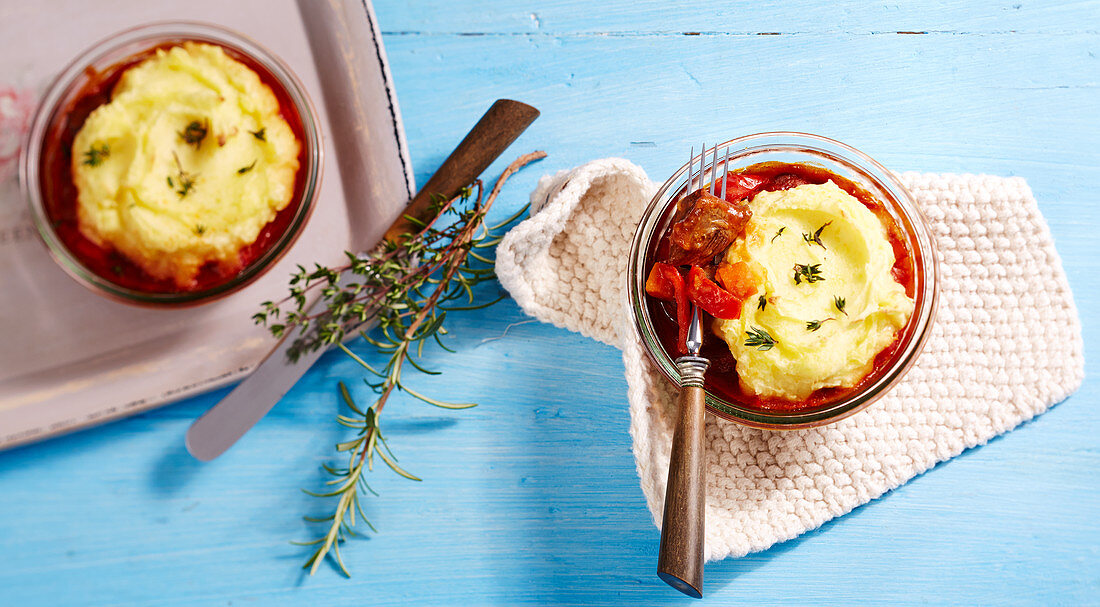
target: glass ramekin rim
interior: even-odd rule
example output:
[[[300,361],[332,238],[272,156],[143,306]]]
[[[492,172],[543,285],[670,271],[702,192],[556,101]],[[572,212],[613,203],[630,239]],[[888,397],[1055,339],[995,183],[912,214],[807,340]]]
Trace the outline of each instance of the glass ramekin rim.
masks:
[[[165,20],[134,26],[98,40],[76,55],[51,81],[36,108],[21,148],[19,162],[20,190],[30,208],[35,227],[51,256],[66,273],[83,286],[100,295],[129,304],[160,307],[185,307],[209,303],[235,292],[250,284],[275,265],[294,244],[315,209],[323,175],[324,155],[323,135],[314,103],[299,78],[283,60],[251,37],[218,24],[188,20]],[[44,139],[61,102],[70,91],[76,78],[88,67],[129,45],[188,40],[224,45],[251,58],[270,73],[287,94],[302,124],[306,165],[300,168],[306,180],[301,195],[294,217],[275,243],[228,281],[201,291],[173,293],[152,293],[124,287],[94,273],[81,262],[57,235],[46,213],[39,172]]]
[[[719,416],[749,426],[768,429],[796,429],[829,424],[859,412],[880,398],[905,375],[915,362],[927,342],[938,306],[938,261],[935,246],[927,221],[911,194],[894,173],[866,154],[846,144],[820,135],[791,131],[775,131],[750,134],[732,139],[708,149],[703,156],[713,156],[712,150],[737,149],[730,159],[767,151],[790,151],[847,165],[846,170],[857,169],[892,198],[883,202],[904,215],[913,227],[909,240],[915,241],[922,260],[918,297],[920,303],[904,329],[912,328],[904,350],[876,380],[853,394],[826,407],[802,412],[765,411],[738,406],[707,391],[707,409]],[[685,163],[662,184],[641,216],[631,245],[627,276],[627,298],[633,327],[647,354],[670,380],[676,381],[678,374],[672,359],[657,340],[645,305],[644,282],[645,255],[657,226],[669,205],[675,202],[674,186],[678,186],[688,169]],[[825,146],[824,150],[809,145]]]

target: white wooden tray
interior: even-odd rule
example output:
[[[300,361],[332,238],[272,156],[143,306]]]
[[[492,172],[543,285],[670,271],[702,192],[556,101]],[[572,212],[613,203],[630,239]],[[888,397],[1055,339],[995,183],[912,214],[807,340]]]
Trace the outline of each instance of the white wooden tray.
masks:
[[[373,10],[367,1],[257,0],[192,0],[186,3],[112,2],[112,9],[73,0],[0,4],[0,87],[28,87],[41,92],[57,72],[82,50],[113,33],[144,23],[171,20],[199,20],[224,26],[249,36],[284,60],[302,81],[318,110],[324,143],[325,168],[318,205],[305,231],[283,260],[253,285],[221,301],[187,310],[147,310],[109,301],[84,289],[57,267],[36,235],[15,178],[0,181],[0,450],[139,412],[235,381],[250,371],[273,345],[273,340],[249,319],[261,302],[285,294],[287,279],[296,263],[337,263],[345,250],[363,250],[375,242],[415,191],[400,116]]]

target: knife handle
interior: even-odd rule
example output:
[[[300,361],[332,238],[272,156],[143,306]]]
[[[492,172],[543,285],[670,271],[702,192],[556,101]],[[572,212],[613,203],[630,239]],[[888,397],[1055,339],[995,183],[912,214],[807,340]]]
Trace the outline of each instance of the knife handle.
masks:
[[[470,184],[521,135],[541,113],[533,107],[515,100],[501,99],[495,102],[411,201],[403,213],[386,232],[384,238],[396,242],[401,240],[402,236],[416,231],[416,224],[408,219],[409,215],[424,224],[433,218],[431,203],[433,195],[449,200],[458,195],[462,188]]]

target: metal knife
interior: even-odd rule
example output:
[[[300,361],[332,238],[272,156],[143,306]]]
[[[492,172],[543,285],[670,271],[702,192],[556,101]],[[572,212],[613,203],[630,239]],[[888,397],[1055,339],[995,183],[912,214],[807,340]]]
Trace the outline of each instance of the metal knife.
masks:
[[[300,356],[297,361],[291,361],[286,354],[294,342],[293,337],[284,336],[257,368],[223,399],[192,424],[186,435],[186,448],[196,459],[210,461],[226,451],[273,407],[322,354],[321,350]],[[502,99],[495,102],[408,205],[405,211],[386,232],[385,239],[398,240],[414,226],[408,216],[423,222],[430,219],[432,195],[441,195],[449,199],[476,179],[539,115],[538,110],[520,102]],[[315,302],[313,306],[324,306],[322,302]]]

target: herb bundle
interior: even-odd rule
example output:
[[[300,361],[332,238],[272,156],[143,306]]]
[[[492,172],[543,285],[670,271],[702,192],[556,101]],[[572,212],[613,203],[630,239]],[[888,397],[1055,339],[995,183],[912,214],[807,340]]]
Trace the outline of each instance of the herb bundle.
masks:
[[[533,152],[516,159],[502,174],[486,198],[480,179],[452,200],[434,199],[431,222],[424,222],[405,216],[419,231],[395,242],[385,241],[371,253],[360,256],[347,252],[348,263],[335,269],[317,265],[311,270],[301,266],[290,280],[290,293],[284,300],[264,302],[253,320],[266,326],[276,337],[296,332],[289,354],[293,360],[305,353],[334,344],[365,368],[371,377],[365,380],[377,397],[369,407],[357,405],[341,382],[341,396],[349,412],[337,416],[337,422],[355,431],[355,437],[335,447],[347,457],[345,465],[323,465],[331,490],[307,493],[316,497],[337,499],[331,515],[322,518],[304,517],[306,521],[327,527],[323,536],[302,545],[317,546],[305,564],[312,574],[330,553],[343,573],[350,576],[340,556],[340,544],[356,533],[357,516],[374,531],[360,504],[365,493],[373,493],[364,474],[372,469],[376,455],[398,475],[414,480],[420,479],[399,467],[380,430],[379,415],[394,392],[402,392],[431,405],[451,409],[469,408],[473,403],[453,403],[435,399],[412,390],[401,375],[406,363],[423,373],[438,374],[422,365],[424,345],[431,340],[452,353],[442,340],[447,312],[487,308],[501,299],[477,303],[472,287],[495,279],[494,261],[483,253],[500,243],[497,231],[517,219],[526,209],[493,226],[485,224],[485,217],[508,177],[527,164],[545,156],[545,152]],[[377,370],[340,343],[349,333],[370,320],[379,325],[371,334],[360,329],[359,334],[389,359]],[[319,296],[319,304],[308,306],[311,295]]]

